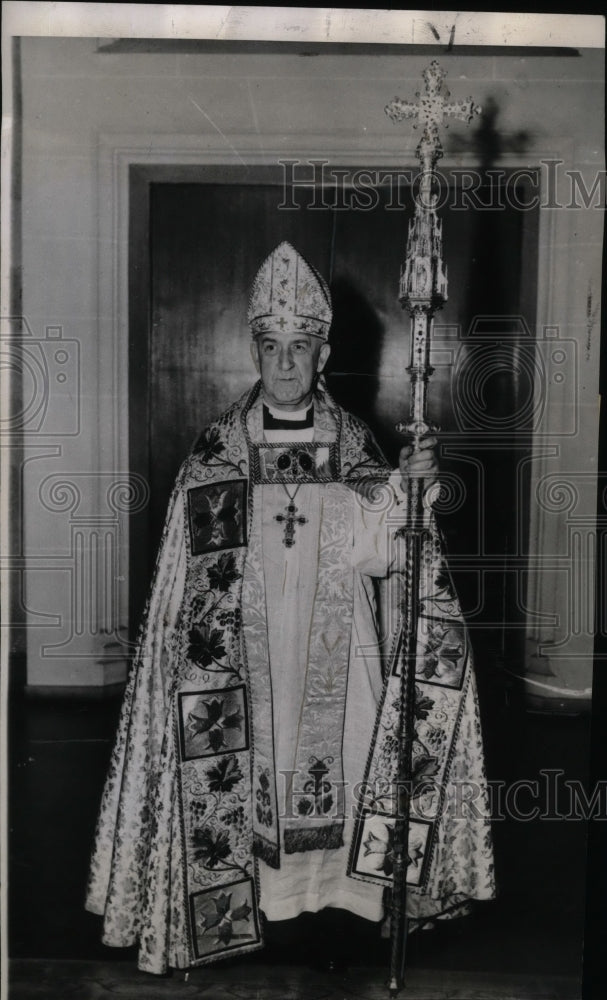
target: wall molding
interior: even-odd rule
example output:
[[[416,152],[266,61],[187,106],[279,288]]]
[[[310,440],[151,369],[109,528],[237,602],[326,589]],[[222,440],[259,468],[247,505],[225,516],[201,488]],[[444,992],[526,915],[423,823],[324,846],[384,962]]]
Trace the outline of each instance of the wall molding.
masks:
[[[334,167],[413,167],[416,138],[402,131],[387,140],[385,134],[350,137],[298,134],[290,144],[281,136],[264,136],[262,149],[258,134],[231,135],[226,143],[219,137],[191,135],[100,134],[97,149],[97,198],[99,254],[98,285],[99,318],[98,341],[99,392],[98,397],[98,448],[105,468],[130,469],[128,450],[129,236],[129,174],[132,167],[175,166],[278,166],[281,159],[327,159]],[[571,336],[572,309],[563,275],[559,247],[570,247],[573,212],[541,209],[537,277],[537,331],[540,336],[551,326]],[[551,516],[539,505],[532,505],[530,529],[530,566],[526,603],[540,618],[558,603],[559,575],[541,570],[544,554],[557,552],[564,522]],[[555,458],[545,444],[559,442],[563,415],[557,402],[548,401],[539,432],[534,437],[531,480],[535,483],[555,471]],[[575,148],[571,139],[550,137],[549,148],[539,142],[519,153],[511,152],[499,159],[500,169],[531,168],[546,160],[561,160],[565,169],[575,166]],[[528,639],[545,656],[553,643],[563,640],[551,626],[538,627],[530,621]],[[441,169],[474,168],[477,162],[474,153],[446,153],[440,164]],[[121,574],[128,574],[128,515],[123,512],[120,516]],[[124,627],[128,619],[128,587],[121,588],[117,627]],[[570,653],[589,664],[592,653],[591,636]],[[112,385],[110,399],[102,390]],[[586,501],[593,505],[592,489]]]

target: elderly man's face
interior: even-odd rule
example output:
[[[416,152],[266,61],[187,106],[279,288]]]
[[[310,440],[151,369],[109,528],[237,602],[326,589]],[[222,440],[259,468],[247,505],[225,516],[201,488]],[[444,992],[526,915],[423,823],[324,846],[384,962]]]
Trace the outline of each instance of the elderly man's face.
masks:
[[[252,357],[262,381],[264,396],[269,404],[277,409],[294,410],[307,406],[312,397],[314,376],[324,368],[330,352],[329,346],[317,337],[306,334],[283,331],[275,331],[258,335],[251,345]]]

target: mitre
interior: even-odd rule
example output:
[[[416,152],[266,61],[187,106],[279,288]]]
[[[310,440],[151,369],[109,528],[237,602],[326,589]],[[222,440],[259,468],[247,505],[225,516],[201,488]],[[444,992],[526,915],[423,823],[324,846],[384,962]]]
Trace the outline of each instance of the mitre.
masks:
[[[332,316],[331,300],[328,286],[316,269],[305,260],[292,245],[285,241],[279,244],[263,262],[253,281],[247,315],[253,336],[269,332],[284,331],[306,333],[327,340]]]

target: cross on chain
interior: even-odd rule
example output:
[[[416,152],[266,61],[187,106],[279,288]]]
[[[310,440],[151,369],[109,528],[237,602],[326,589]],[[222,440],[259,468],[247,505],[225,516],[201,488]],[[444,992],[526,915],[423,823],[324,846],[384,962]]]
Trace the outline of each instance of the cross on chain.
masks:
[[[483,110],[471,99],[447,103],[450,93],[443,85],[446,74],[434,59],[431,64],[422,73],[425,85],[425,93],[415,92],[420,101],[416,104],[396,97],[385,107],[386,114],[395,122],[410,118],[417,118],[417,124],[421,124],[424,130],[417,148],[417,154],[425,171],[432,171],[443,152],[438,129],[443,123],[445,117],[455,118],[468,123]]]
[[[307,518],[303,516],[297,516],[298,509],[294,503],[290,502],[285,508],[286,514],[279,514],[275,516],[275,520],[280,523],[285,522],[283,542],[286,548],[294,546],[295,524],[303,524],[307,523]]]

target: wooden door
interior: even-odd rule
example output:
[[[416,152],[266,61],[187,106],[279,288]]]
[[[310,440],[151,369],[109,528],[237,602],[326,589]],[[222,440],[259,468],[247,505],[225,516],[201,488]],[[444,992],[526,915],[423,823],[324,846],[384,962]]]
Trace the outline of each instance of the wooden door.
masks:
[[[279,208],[284,196],[276,173],[247,171],[179,176],[174,182],[165,169],[145,178],[147,199],[140,200],[133,259],[140,267],[140,293],[133,298],[133,412],[139,415],[132,442],[133,466],[148,475],[151,491],[150,517],[133,544],[134,613],[140,610],[174,475],[200,430],[252,384],[255,375],[250,357],[246,310],[250,285],[262,260],[283,238],[291,241],[330,281],[334,306],[328,381],[337,401],[368,422],[391,462],[396,462],[400,440],[393,426],[407,415],[409,320],[397,301],[399,268],[405,252],[408,211],[388,209],[389,192],[380,188],[373,210],[310,209],[303,193],[297,211]],[[441,428],[441,468],[454,476],[463,491],[461,505],[441,519],[457,573],[460,594],[478,644],[500,653],[520,640],[522,620],[517,594],[521,573],[510,576],[503,571],[525,533],[520,476],[530,445],[530,424],[522,417],[521,400],[530,390],[528,370],[518,362],[521,348],[532,351],[537,216],[512,209],[487,213],[443,210],[450,301],[436,318],[439,345],[431,388],[432,416]],[[479,348],[490,358],[497,328],[501,361],[484,372],[481,398],[461,392],[474,377]],[[477,568],[489,553],[496,568],[482,579]],[[488,335],[487,317],[498,320]]]

